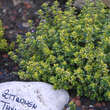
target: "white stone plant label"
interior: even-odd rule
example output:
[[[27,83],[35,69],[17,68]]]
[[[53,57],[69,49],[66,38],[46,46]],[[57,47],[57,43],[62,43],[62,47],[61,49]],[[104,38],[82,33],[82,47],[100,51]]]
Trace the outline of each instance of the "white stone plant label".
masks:
[[[62,110],[65,104],[67,104],[69,100],[69,96],[67,92],[63,90],[54,90],[52,85],[46,83],[40,82],[14,82],[16,81],[12,82],[0,83],[0,110]]]

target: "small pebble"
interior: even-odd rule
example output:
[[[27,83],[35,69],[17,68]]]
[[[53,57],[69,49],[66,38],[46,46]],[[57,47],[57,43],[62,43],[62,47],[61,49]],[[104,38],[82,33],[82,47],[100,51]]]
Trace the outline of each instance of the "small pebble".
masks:
[[[80,107],[81,105],[81,101],[80,100],[76,100],[75,102],[76,106]]]
[[[88,107],[84,105],[82,105],[82,110],[88,110]]]
[[[76,110],[82,110],[81,107],[76,107]]]
[[[76,96],[76,99],[80,100],[80,96]]]
[[[89,109],[87,110],[95,110],[94,106],[93,105],[89,105]]]
[[[24,23],[26,22],[22,23],[22,26],[26,28],[30,27],[29,26],[29,23]]]
[[[101,107],[103,105],[99,102],[98,102],[94,105],[97,107]]]
[[[74,98],[71,100],[75,103],[76,102],[76,98]]]

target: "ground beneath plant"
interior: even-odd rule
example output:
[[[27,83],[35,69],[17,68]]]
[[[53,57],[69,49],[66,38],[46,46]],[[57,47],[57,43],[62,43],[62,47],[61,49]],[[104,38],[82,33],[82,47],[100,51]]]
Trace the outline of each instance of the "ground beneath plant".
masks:
[[[8,41],[9,43],[16,40],[17,35],[20,34],[24,37],[25,37],[25,33],[29,31],[33,32],[34,31],[36,26],[38,26],[40,20],[39,19],[37,13],[37,11],[42,3],[41,1],[37,2],[37,4],[32,3],[28,2],[21,3],[15,6],[10,2],[6,3],[8,2],[5,0],[4,2],[1,0],[0,3],[1,4],[2,4],[0,8],[0,18],[3,22],[3,26],[5,29],[5,36],[4,36]],[[17,76],[17,72],[19,69],[18,65],[14,63],[10,57],[9,57],[7,52],[2,52],[4,51],[0,52],[0,83],[8,81],[21,81],[18,75]],[[110,110],[110,102],[106,102],[104,101],[102,102],[92,101],[89,99],[85,97],[76,97],[74,92],[73,91],[75,90],[70,90],[72,91],[69,91],[71,97],[70,100],[77,104],[77,110]],[[29,26],[30,25],[26,22],[30,19],[32,19],[34,23],[33,28],[30,29]],[[68,106],[65,107],[65,108],[66,109]],[[62,3],[64,6],[63,2]]]

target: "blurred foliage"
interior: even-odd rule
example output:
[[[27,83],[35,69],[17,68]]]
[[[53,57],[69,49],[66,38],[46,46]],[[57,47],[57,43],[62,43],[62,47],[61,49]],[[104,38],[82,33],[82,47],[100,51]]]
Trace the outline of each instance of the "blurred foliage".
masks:
[[[3,51],[6,52],[13,49],[15,44],[16,43],[12,42],[9,44],[8,43],[6,39],[4,37],[4,31],[5,31],[2,25],[2,21],[0,19],[0,51],[3,52]]]
[[[4,34],[4,30],[2,25],[2,21],[0,19],[0,51],[3,50],[7,50],[8,45],[6,39],[3,38]]]

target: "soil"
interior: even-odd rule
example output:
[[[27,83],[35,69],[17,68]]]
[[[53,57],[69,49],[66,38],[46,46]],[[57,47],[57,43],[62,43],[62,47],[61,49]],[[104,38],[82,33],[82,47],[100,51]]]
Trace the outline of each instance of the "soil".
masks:
[[[33,2],[27,2],[21,3],[15,6],[14,6],[12,2],[7,2],[7,0],[0,0],[0,18],[3,22],[3,26],[5,29],[5,36],[4,36],[8,41],[9,43],[16,40],[17,35],[20,34],[25,37],[25,33],[29,31],[33,31],[34,30],[36,26],[38,26],[40,20],[39,19],[36,13],[37,10],[40,9],[41,4],[48,0],[41,1],[43,0],[33,0]],[[0,83],[8,81],[21,81],[18,75],[17,76],[17,72],[19,68],[17,64],[9,57],[7,52],[0,51]],[[69,90],[70,96],[71,96],[70,101],[73,101],[77,106],[77,110],[110,110],[110,102],[100,102],[92,101],[89,99],[85,97],[76,97],[73,92],[75,90],[71,90],[70,92]],[[34,24],[33,29],[30,29],[28,25],[22,25],[27,23],[28,19],[32,19],[34,22]],[[68,0],[59,0],[62,8],[63,6],[64,8],[64,3]],[[68,105],[64,107],[66,108],[65,109],[69,106]],[[55,0],[49,0],[52,2]]]

